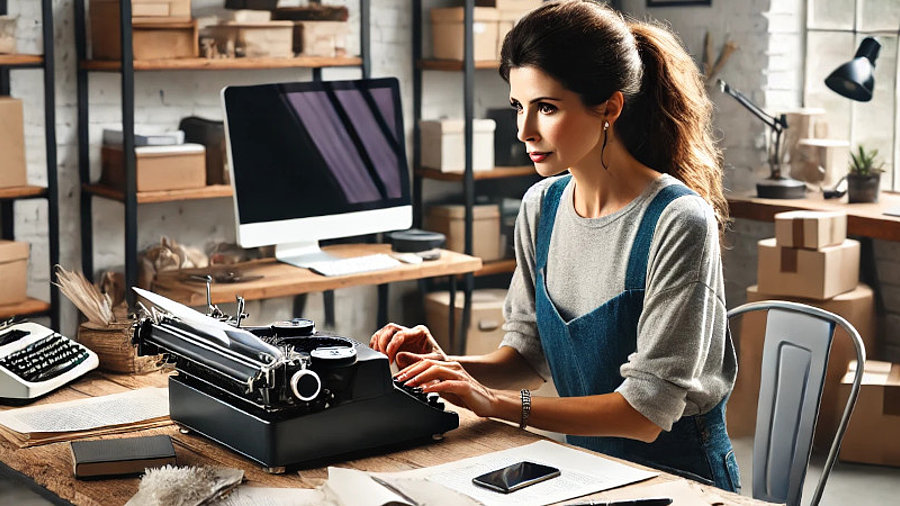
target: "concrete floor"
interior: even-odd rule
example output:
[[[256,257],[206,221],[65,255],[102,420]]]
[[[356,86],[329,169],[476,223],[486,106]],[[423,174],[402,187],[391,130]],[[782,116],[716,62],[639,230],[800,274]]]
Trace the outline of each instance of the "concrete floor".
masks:
[[[859,506],[899,504],[900,498],[900,468],[838,463],[833,470],[825,489],[822,506],[852,505]],[[13,504],[17,506],[44,506],[52,504],[25,487],[4,477],[0,477],[0,504]],[[735,452],[742,472],[743,494],[749,496],[752,490],[752,438],[740,438],[733,441]],[[814,493],[825,455],[814,454],[804,490],[805,505]]]

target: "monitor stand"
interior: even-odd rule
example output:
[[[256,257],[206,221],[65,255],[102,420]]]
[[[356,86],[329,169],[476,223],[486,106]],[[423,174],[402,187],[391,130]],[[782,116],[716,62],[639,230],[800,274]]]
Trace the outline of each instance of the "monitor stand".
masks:
[[[329,254],[321,250],[317,241],[310,241],[306,242],[301,242],[281,244],[276,245],[275,254],[277,260],[302,268],[308,268],[311,263],[336,260],[339,258]]]

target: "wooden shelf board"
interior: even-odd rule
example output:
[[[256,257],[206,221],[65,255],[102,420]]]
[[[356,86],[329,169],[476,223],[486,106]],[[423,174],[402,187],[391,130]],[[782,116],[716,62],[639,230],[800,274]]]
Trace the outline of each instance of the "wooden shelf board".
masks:
[[[0,66],[31,66],[43,64],[43,55],[21,54],[0,54]]]
[[[460,60],[425,59],[424,59],[419,62],[420,67],[426,70],[451,71],[462,71],[463,69],[464,62]],[[475,60],[475,69],[499,69],[500,64],[500,60]]]
[[[362,64],[362,59],[358,57],[300,57],[290,58],[234,58],[222,59],[188,58],[157,60],[134,60],[134,71],[167,70],[230,70],[253,69],[298,68],[312,68],[358,66]],[[81,62],[82,68],[87,70],[108,71],[119,71],[122,63],[116,60],[85,60]]]
[[[494,169],[486,171],[477,171],[473,172],[473,176],[474,180],[498,179],[503,178],[528,176],[536,174],[534,167],[530,166],[508,167],[495,167]],[[417,175],[424,178],[447,181],[463,181],[463,173],[449,173],[427,168],[420,168],[415,171]]]
[[[47,193],[47,188],[41,186],[27,185],[23,186],[0,188],[0,200],[5,199],[29,198],[45,196]]]
[[[775,214],[786,211],[801,210],[844,211],[848,215],[847,234],[891,241],[900,241],[900,218],[884,214],[886,210],[900,211],[900,194],[882,191],[878,203],[859,203],[849,204],[846,197],[839,199],[824,199],[821,192],[811,193],[804,199],[762,199],[748,193],[730,193],[726,195],[728,200],[731,217],[773,222]]]
[[[137,199],[139,204],[187,200],[192,200],[231,197],[233,193],[231,185],[209,185],[201,188],[178,190],[152,191],[138,192]],[[83,185],[83,191],[98,196],[124,202],[124,192],[116,188],[101,184]]]
[[[478,277],[504,273],[512,273],[516,267],[516,259],[503,259],[501,260],[484,262],[482,268],[474,272],[474,276]]]
[[[37,299],[29,298],[19,304],[0,305],[0,318],[6,318],[17,315],[33,315],[41,313],[47,313],[51,307],[50,303]]]

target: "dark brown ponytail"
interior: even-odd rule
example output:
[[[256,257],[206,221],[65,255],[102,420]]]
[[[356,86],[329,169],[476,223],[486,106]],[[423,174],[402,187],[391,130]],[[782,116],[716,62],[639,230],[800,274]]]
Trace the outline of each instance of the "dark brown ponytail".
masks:
[[[504,41],[501,56],[500,75],[508,81],[510,68],[533,66],[554,77],[568,89],[579,94],[584,104],[589,107],[600,104],[609,98],[614,91],[621,91],[625,98],[625,105],[615,125],[616,132],[630,154],[640,162],[656,170],[673,176],[695,191],[713,207],[721,233],[728,222],[728,208],[722,185],[722,158],[712,134],[712,106],[696,66],[675,35],[658,24],[624,20],[620,14],[605,6],[590,0],[547,3],[519,21]]]

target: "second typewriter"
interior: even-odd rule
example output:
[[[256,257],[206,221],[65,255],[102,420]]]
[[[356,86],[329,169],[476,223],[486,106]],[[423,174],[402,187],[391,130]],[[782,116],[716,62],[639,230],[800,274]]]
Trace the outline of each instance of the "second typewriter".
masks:
[[[197,432],[263,465],[269,472],[283,472],[287,466],[321,461],[389,446],[407,445],[440,439],[444,433],[459,426],[458,414],[447,410],[437,395],[399,386],[392,379],[387,357],[352,339],[318,333],[310,320],[298,319],[260,327],[240,327],[241,307],[235,321],[216,310],[207,316],[152,292],[134,289],[153,306],[135,329],[134,341],[140,355],[164,354],[178,372],[169,379],[170,417],[184,429]]]

